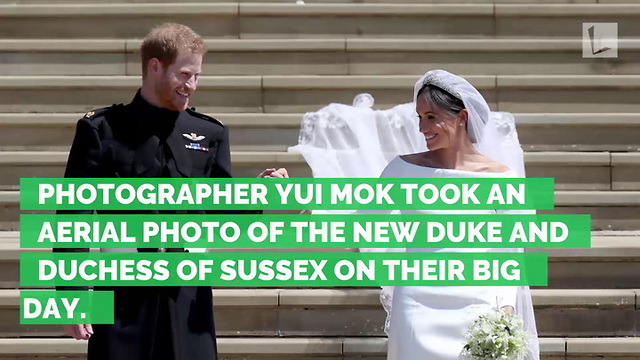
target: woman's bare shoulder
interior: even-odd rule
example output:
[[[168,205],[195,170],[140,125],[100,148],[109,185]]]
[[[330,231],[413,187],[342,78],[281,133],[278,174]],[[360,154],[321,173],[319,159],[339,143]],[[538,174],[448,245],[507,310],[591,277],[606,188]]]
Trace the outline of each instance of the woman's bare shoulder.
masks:
[[[506,172],[510,171],[510,168],[500,163],[488,159],[488,161],[480,164],[478,164],[478,167],[476,171],[484,172],[499,173]]]

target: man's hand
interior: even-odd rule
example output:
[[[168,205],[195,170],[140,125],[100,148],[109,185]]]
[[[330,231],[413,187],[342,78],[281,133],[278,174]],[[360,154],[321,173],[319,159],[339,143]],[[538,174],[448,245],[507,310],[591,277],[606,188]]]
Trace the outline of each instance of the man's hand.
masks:
[[[63,329],[66,334],[78,340],[88,340],[93,333],[92,325],[88,324],[74,324],[72,325],[63,325]]]
[[[285,168],[281,168],[276,170],[275,168],[268,168],[270,169],[266,169],[257,176],[259,178],[289,178],[288,172]]]

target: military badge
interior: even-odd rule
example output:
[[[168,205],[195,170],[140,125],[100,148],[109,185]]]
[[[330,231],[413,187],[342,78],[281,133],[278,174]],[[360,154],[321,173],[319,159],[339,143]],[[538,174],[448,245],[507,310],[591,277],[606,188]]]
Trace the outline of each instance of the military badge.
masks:
[[[206,137],[201,135],[200,136],[195,133],[191,133],[189,134],[182,134],[184,137],[193,142],[196,142],[204,139]]]
[[[202,146],[198,143],[191,143],[187,145],[184,146],[188,149],[195,150],[197,150],[206,152],[210,151],[208,150],[210,149]]]

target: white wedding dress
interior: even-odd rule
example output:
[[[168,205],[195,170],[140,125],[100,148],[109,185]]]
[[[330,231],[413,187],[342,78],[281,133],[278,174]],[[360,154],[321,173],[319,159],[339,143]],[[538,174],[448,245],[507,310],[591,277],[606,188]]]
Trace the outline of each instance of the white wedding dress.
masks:
[[[461,354],[465,342],[464,331],[472,321],[494,308],[509,305],[516,309],[517,287],[479,286],[474,287],[464,286],[457,287],[445,286],[438,287],[430,286],[404,286],[394,288],[390,312],[388,328],[388,360],[413,360],[417,359],[444,360],[465,359]],[[393,178],[446,178],[517,177],[513,171],[498,173],[483,173],[425,167],[410,163],[397,156],[388,165],[380,177]],[[458,210],[440,211],[424,209],[426,210],[400,210],[399,214],[496,214],[494,210]],[[423,249],[411,248],[406,252],[446,252],[450,253],[471,252],[500,252],[506,249],[431,248]],[[364,211],[358,213],[373,213],[374,211]],[[379,214],[385,211],[375,211]]]
[[[368,94],[359,94],[354,100],[353,106],[332,103],[315,112],[306,113],[303,119],[298,144],[289,148],[289,152],[302,153],[315,178],[366,178],[389,177],[393,178],[524,177],[524,164],[513,117],[510,113],[496,112],[487,113],[493,123],[494,134],[487,143],[489,148],[479,147],[500,160],[505,160],[500,154],[517,161],[500,161],[512,170],[504,173],[481,173],[423,167],[405,162],[399,155],[424,151],[427,147],[423,136],[418,130],[414,103],[401,104],[386,110],[372,110],[374,98]],[[528,354],[518,360],[539,360],[539,347],[530,290],[528,286],[510,287],[404,287],[382,286],[381,302],[388,315],[383,329],[388,335],[388,360],[444,360],[459,359],[464,341],[464,333],[470,321],[498,306],[511,305],[524,320],[525,329],[532,334]],[[365,252],[439,251],[444,252],[522,252],[524,249],[429,249],[371,248],[359,250]],[[421,211],[395,210],[391,211],[361,210],[356,213],[365,214],[386,213],[390,214],[409,213],[425,214],[462,213],[458,211],[435,211],[426,209]],[[348,210],[313,210],[313,214],[354,214]],[[535,214],[535,211],[500,211],[499,213]],[[465,211],[469,213],[496,213],[492,211]],[[483,100],[482,105],[489,111],[488,107]]]

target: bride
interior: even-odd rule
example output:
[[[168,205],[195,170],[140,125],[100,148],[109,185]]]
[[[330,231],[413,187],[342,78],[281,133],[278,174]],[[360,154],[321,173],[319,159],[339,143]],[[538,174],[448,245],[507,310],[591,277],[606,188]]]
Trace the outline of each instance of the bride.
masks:
[[[303,124],[301,143],[290,150],[301,152],[313,170],[315,177],[370,177],[383,167],[380,177],[397,178],[491,178],[524,177],[523,156],[510,114],[492,112],[481,94],[465,79],[442,70],[434,70],[426,73],[415,83],[412,104],[402,105],[390,110],[376,111],[332,104],[324,112],[324,118],[331,118],[330,126],[307,123],[306,132]],[[382,287],[381,300],[388,315],[385,330],[388,335],[388,360],[412,360],[416,359],[443,360],[463,359],[464,333],[470,322],[498,306],[523,317],[525,327],[532,335],[526,360],[539,360],[539,347],[530,291],[526,286],[431,287],[427,286],[405,286],[401,287]],[[411,154],[396,146],[397,154],[393,154],[383,137],[394,138],[398,135],[411,143],[414,150]],[[459,252],[524,251],[520,249],[456,249],[403,249],[409,252]],[[413,213],[424,214],[461,213],[461,211],[411,210],[400,209],[393,212],[403,214]],[[465,213],[525,213],[525,211],[480,211],[465,211]],[[419,125],[417,130],[409,124],[408,106],[413,109],[412,122]],[[388,123],[395,123],[395,129],[381,130],[386,119]],[[426,147],[417,148],[423,144],[417,137],[426,140]],[[327,131],[314,140],[317,131]],[[357,213],[382,213],[378,210]],[[357,138],[362,131],[368,134],[364,137]],[[381,251],[373,249],[360,249],[364,251]],[[375,166],[372,170],[363,165]]]

